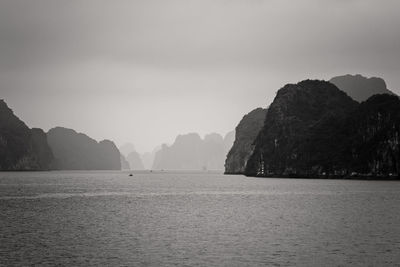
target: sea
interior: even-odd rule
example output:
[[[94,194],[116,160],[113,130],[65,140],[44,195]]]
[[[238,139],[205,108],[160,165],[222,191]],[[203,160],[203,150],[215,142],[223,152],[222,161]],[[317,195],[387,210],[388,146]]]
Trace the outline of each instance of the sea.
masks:
[[[211,172],[136,172],[132,173],[121,171],[54,171],[48,172],[0,172],[0,266],[400,266],[400,181],[255,178]]]

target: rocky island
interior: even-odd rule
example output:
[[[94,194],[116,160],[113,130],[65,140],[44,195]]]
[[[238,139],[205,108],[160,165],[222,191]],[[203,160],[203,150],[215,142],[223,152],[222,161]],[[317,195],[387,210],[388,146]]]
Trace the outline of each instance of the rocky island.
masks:
[[[248,160],[251,155],[254,148],[253,143],[258,134],[263,127],[267,109],[258,108],[245,115],[242,119],[236,128],[236,137],[232,147],[227,155],[225,163],[225,174],[244,174],[246,166]]]
[[[63,170],[121,170],[121,160],[119,151],[113,142],[109,140],[105,140],[98,142],[95,140],[82,133],[78,133],[71,129],[60,127],[56,127],[48,131],[47,136],[49,144],[54,154],[55,160],[55,168]]]
[[[25,170],[48,170],[53,168],[53,154],[48,144],[46,134],[40,129],[36,128],[30,129],[24,122],[19,119],[7,105],[4,100],[0,100],[0,170],[14,171]]]
[[[225,168],[225,174],[244,174],[250,176],[329,177],[398,177],[399,169],[399,146],[398,142],[399,128],[399,113],[400,107],[399,98],[387,88],[383,79],[374,77],[370,79],[360,75],[345,75],[332,78],[329,82],[314,80],[306,80],[296,84],[288,84],[279,90],[273,102],[266,113],[261,115],[261,109],[256,109],[244,117],[236,129],[236,140],[226,159]]]
[[[83,134],[70,129],[59,127],[53,128],[47,133],[38,128],[29,128],[23,121],[19,119],[7,105],[4,100],[0,100],[0,171],[30,171],[53,170],[121,170],[121,160],[120,153],[112,141],[106,140],[99,142]]]
[[[400,101],[398,97],[386,94],[373,96],[360,104],[352,99],[345,93],[329,82],[314,80],[308,80],[295,84],[289,84],[279,90],[266,116],[264,125],[254,142],[254,150],[246,166],[245,174],[249,176],[310,177],[397,177],[399,172]]]
[[[223,170],[227,152],[232,145],[234,138],[234,133],[230,132],[224,137],[217,133],[213,133],[206,135],[203,140],[198,133],[191,133],[177,136],[174,143],[170,146],[164,144],[161,149],[156,153],[153,165],[153,169],[158,170]]]

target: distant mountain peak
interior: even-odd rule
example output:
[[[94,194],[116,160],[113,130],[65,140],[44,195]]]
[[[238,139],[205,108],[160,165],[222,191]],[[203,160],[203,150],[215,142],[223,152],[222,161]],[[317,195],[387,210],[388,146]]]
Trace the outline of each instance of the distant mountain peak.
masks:
[[[61,127],[56,127],[49,130],[47,134],[48,142],[54,154],[56,161],[56,168],[68,170],[121,170],[121,164],[120,153],[114,143],[109,140],[103,140],[99,142],[92,138],[82,133],[78,133],[72,129]]]
[[[336,86],[341,90],[345,92],[356,101],[361,102],[366,100],[373,95],[378,94],[389,94],[393,95],[394,93],[390,91],[387,87],[386,82],[382,78],[378,77],[372,77],[368,78],[360,74],[350,75],[352,74],[345,74],[347,75],[337,76],[332,78],[329,82],[333,83]]]
[[[225,140],[219,133],[211,133],[204,136],[203,140],[198,133],[189,133],[187,134],[182,134],[177,136],[174,143],[170,146],[163,144],[160,150],[156,153],[153,165],[153,169],[176,170],[222,170],[223,167],[227,149],[226,147],[231,146],[231,139]]]
[[[131,143],[127,143],[123,144],[123,145],[119,147],[119,150],[126,158],[131,152],[136,151],[135,146]]]

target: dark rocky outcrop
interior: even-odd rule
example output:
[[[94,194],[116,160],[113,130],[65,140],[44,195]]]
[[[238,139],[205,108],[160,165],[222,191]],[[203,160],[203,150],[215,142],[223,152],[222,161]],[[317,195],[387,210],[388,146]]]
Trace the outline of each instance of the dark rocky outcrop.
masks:
[[[375,77],[367,78],[359,74],[355,75],[351,75],[346,75],[334,77],[329,81],[339,88],[339,89],[345,92],[356,101],[361,102],[366,100],[373,95],[380,94],[394,94],[389,89],[388,91],[385,81],[381,78]]]
[[[48,142],[53,152],[55,159],[55,165],[57,169],[66,170],[121,170],[120,152],[112,141],[106,140],[98,142],[84,134],[78,133],[74,130],[60,127],[57,127],[50,130],[47,134]]]
[[[32,137],[32,150],[34,155],[37,155],[37,160],[39,167],[39,169],[44,170],[53,169],[54,167],[54,158],[53,153],[48,143],[46,133],[41,129],[37,128],[33,128],[31,129]]]
[[[229,151],[225,163],[225,174],[243,174],[245,170],[246,164],[253,151],[253,143],[258,134],[263,127],[267,109],[258,108],[245,115],[242,119],[236,128],[235,139],[233,145]]]
[[[363,176],[387,176],[398,175],[399,167],[399,148],[398,142],[400,118],[399,113],[400,104],[398,97],[387,95],[377,95],[360,104],[353,100],[331,83],[323,81],[315,81],[308,80],[295,84],[289,84],[279,90],[267,113],[264,126],[256,138],[254,150],[246,165],[245,175],[257,176],[333,177],[345,177],[354,175]]]
[[[357,109],[347,117],[345,126],[342,135],[347,137],[342,144],[344,153],[341,155],[344,165],[344,170],[348,173],[353,173],[371,176],[397,176],[400,172],[400,151],[399,147],[400,137],[400,99],[396,96],[383,94],[381,95],[375,95],[359,105]]]
[[[243,174],[248,160],[253,150],[252,145],[259,132],[264,125],[265,115],[261,114],[262,109],[256,109],[243,118],[236,130],[236,140],[231,150],[228,154],[225,164],[225,173],[230,174]],[[374,77],[370,78],[362,77],[364,76],[357,74],[359,75],[346,75],[334,77],[329,81],[337,87],[355,100],[358,101],[363,101],[376,94],[386,94],[393,95],[394,93],[387,89],[385,81],[383,79]],[[259,114],[252,114],[258,110]]]
[[[7,105],[3,100],[0,100],[0,170],[47,170],[52,168],[53,156],[48,144],[46,136],[41,129],[29,129],[24,122],[19,119]]]

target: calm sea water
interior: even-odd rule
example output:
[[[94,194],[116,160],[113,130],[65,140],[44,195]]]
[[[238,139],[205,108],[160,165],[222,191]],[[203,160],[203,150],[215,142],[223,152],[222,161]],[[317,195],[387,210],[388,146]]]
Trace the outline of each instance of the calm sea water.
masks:
[[[136,173],[130,178],[126,172],[25,172],[21,173],[0,173],[0,266],[29,265],[46,265],[89,266],[94,265],[117,266],[335,266],[400,266],[400,182],[390,181],[311,180],[301,179],[266,179],[203,173]]]

